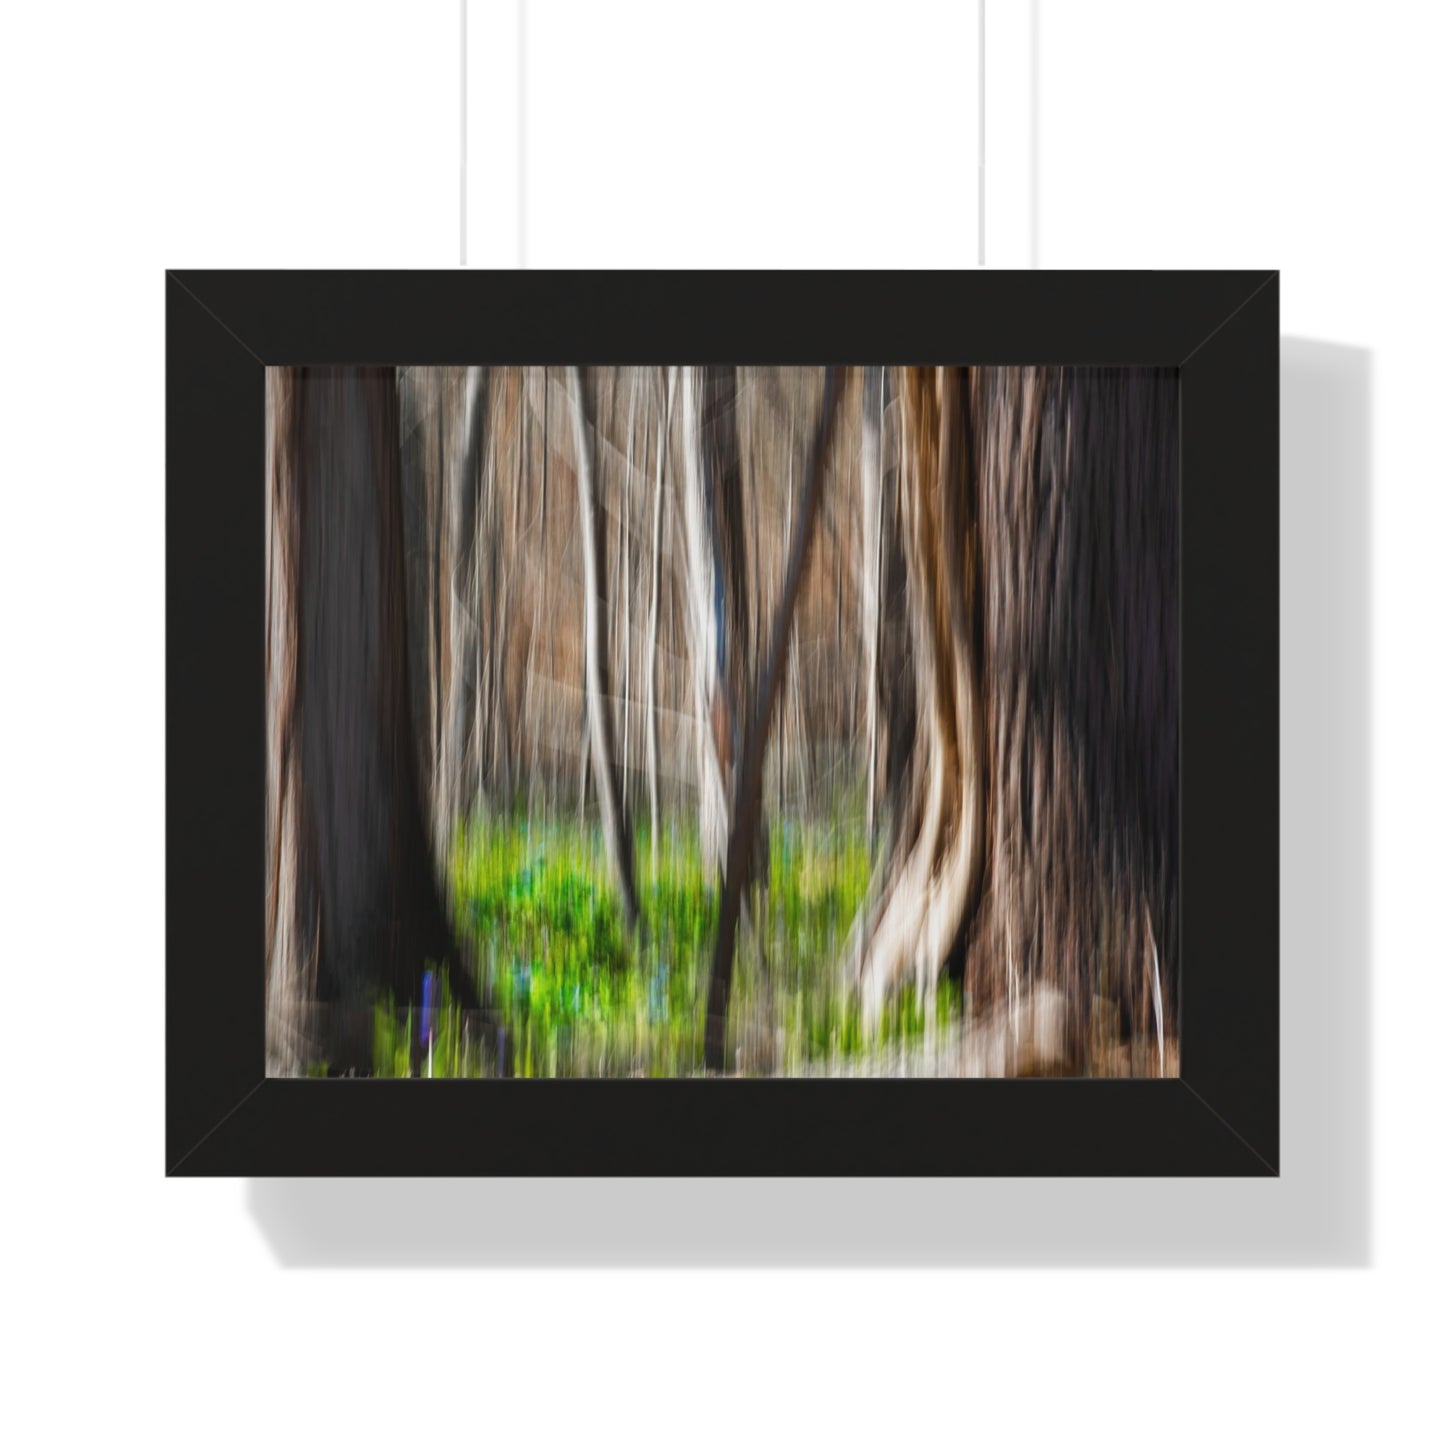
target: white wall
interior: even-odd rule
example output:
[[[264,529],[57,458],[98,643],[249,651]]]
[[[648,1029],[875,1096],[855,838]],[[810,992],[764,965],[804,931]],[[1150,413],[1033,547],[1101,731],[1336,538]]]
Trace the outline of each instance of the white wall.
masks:
[[[886,15],[864,0],[734,0],[690,8],[666,0],[525,0],[524,4],[472,4],[468,20],[468,155],[479,168],[468,194],[469,265],[558,267],[840,267],[873,265],[884,252],[899,266],[956,266],[977,261],[977,109],[978,29],[976,0],[890,0]],[[924,196],[928,225],[898,221]],[[887,96],[898,96],[906,111],[890,116]]]
[[[0,951],[7,967],[3,1429],[14,1438],[295,1439],[906,1439],[954,1430],[989,1438],[1417,1438],[1438,1416],[1440,941],[1433,904],[1441,875],[1439,460],[1438,18],[1418,6],[1042,4],[1034,46],[1031,6],[990,6],[1000,74],[990,72],[988,262],[1048,265],[1279,265],[1283,270],[1285,475],[1285,1177],[1278,1182],[748,1186],[403,1185],[334,1187],[162,1180],[163,268],[169,265],[449,266],[460,245],[459,7],[250,2],[222,10],[178,5],[10,7],[0,42],[1,321],[7,508],[0,544],[5,630],[5,864]],[[551,118],[532,120],[525,228],[515,198],[517,129],[500,42],[472,53],[470,260],[664,263],[969,264],[972,172],[941,119],[954,83],[965,157],[974,105],[967,35],[954,4],[810,7],[781,0],[766,8],[626,6],[627,125],[643,124],[647,86],[674,104],[727,90],[714,61],[745,59],[730,12],[802,60],[824,41],[841,56],[884,58],[856,89],[877,193],[858,196],[867,217],[840,237],[827,211],[851,178],[829,155],[796,206],[779,156],[745,177],[725,233],[701,190],[680,179],[660,198],[587,191],[597,216],[575,233],[554,185],[592,185]],[[595,102],[599,65],[623,60],[596,19],[575,18],[596,65],[552,69],[544,46],[562,6],[533,0],[528,86],[549,105]],[[916,228],[889,176],[939,181],[949,240]],[[517,8],[472,3],[472,36],[519,32]],[[658,146],[683,157],[688,120],[658,106]],[[490,113],[506,145],[479,143],[476,120]],[[923,1262],[1039,1267],[924,1270]],[[744,224],[767,201],[767,231]]]

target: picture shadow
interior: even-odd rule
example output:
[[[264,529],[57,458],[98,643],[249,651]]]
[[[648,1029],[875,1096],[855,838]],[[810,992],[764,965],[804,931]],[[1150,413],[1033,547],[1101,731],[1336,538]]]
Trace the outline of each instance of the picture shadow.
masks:
[[[1282,1165],[1279,1179],[836,1180],[258,1179],[248,1182],[249,1211],[284,1267],[809,1266],[1368,1266],[1372,1256],[1370,885],[1371,355],[1360,348],[1286,337],[1281,344],[1281,847]]]

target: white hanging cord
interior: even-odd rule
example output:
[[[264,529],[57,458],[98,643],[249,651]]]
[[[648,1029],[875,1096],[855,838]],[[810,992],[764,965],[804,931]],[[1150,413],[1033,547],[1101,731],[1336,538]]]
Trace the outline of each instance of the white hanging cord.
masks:
[[[985,8],[985,0],[978,0],[978,212],[978,265],[981,269],[985,263]]]
[[[518,126],[517,263],[519,269],[526,269],[527,233],[526,229],[527,141],[527,0],[518,0]]]
[[[460,263],[464,268],[467,263],[467,32],[467,0],[460,0],[461,57],[460,64]]]

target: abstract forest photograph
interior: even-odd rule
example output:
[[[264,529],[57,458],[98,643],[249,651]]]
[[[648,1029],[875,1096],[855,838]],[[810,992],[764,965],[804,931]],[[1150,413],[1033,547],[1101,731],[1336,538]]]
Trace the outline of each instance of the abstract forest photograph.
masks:
[[[1170,1077],[1179,1074],[1179,418],[1177,370],[1086,367],[555,366],[268,368],[266,382],[266,1065],[269,1076],[454,1078],[931,1077]]]

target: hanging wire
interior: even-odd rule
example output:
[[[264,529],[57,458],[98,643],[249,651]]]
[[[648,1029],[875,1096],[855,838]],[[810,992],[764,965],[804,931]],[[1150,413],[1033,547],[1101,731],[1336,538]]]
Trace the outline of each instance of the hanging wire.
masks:
[[[985,263],[985,13],[986,7],[985,0],[979,0],[978,62],[978,265],[981,269]]]
[[[460,263],[464,268],[467,263],[467,173],[468,169],[467,146],[467,103],[468,93],[467,60],[467,0],[460,0],[460,127]]]

